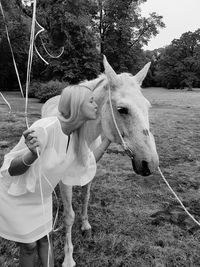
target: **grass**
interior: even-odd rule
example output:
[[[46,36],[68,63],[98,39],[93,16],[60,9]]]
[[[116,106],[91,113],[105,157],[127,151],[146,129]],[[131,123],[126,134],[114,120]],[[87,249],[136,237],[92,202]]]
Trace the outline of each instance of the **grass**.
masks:
[[[81,193],[79,187],[74,187],[74,208],[76,215],[75,223],[73,230],[74,257],[78,267],[192,267],[200,266],[200,230],[183,211],[166,186],[157,172],[149,177],[141,177],[133,173],[130,161],[127,156],[117,153],[118,147],[113,145],[99,162],[96,178],[92,186],[89,210],[89,216],[92,227],[92,238],[83,238],[80,229]],[[191,213],[200,221],[199,189],[200,185],[200,130],[200,118],[199,114],[200,106],[200,90],[195,90],[191,92],[175,90],[167,90],[160,88],[149,88],[144,90],[144,94],[152,103],[150,114],[151,127],[154,134],[160,159],[160,166],[168,181]],[[6,93],[5,95],[12,106],[13,112],[10,116],[7,112],[7,108],[0,99],[0,148],[0,165],[3,161],[3,156],[17,141],[25,128],[24,115],[24,101],[15,93]],[[18,267],[18,249],[13,242],[0,239],[0,267]],[[60,267],[63,260],[64,228],[58,232],[54,234],[55,266]],[[30,99],[29,106],[30,123],[39,118],[41,105],[34,99]],[[58,225],[64,227],[62,213],[60,212]],[[60,211],[62,211],[62,204],[60,200]]]

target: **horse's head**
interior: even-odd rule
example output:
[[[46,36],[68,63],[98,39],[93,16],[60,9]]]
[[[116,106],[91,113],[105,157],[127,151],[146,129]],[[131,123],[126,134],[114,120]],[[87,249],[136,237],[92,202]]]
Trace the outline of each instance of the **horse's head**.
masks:
[[[131,158],[134,171],[138,174],[145,176],[150,175],[154,169],[158,167],[159,162],[154,139],[149,126],[149,117],[148,113],[150,105],[149,101],[142,94],[140,86],[148,71],[150,65],[149,63],[140,71],[134,76],[128,73],[124,73],[117,75],[104,57],[104,62],[105,74],[107,78],[107,91],[110,87],[111,95],[111,100],[115,119],[122,137],[132,152]],[[109,101],[109,98],[107,98],[101,110],[101,120],[104,133],[111,141],[122,144],[111,114],[111,109]]]

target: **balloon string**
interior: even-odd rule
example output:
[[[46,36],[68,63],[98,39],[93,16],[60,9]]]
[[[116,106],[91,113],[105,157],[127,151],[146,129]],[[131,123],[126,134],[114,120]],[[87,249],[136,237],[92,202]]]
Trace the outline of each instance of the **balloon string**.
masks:
[[[19,74],[16,63],[13,51],[11,44],[10,38],[9,36],[8,29],[5,16],[1,2],[1,0],[0,1],[0,7],[3,18],[4,23],[6,32],[7,38],[9,45],[12,57],[13,62],[17,77],[18,82],[23,99],[24,97],[24,95],[21,83]]]
[[[43,215],[44,223],[46,219],[46,216],[44,204],[44,199],[42,185],[42,178],[41,165],[40,156],[38,148],[36,149],[39,163],[39,181],[40,191],[42,207]],[[48,243],[48,267],[50,267],[50,261],[49,263],[51,251],[51,244],[50,240],[49,231],[48,231],[46,223],[44,224],[46,235],[47,235]]]
[[[34,41],[35,29],[36,11],[36,0],[34,0],[33,5],[33,12],[31,28],[30,42],[28,58],[27,70],[26,83],[26,88],[25,105],[25,116],[26,124],[27,128],[29,128],[28,119],[28,112],[27,114],[28,108],[28,92],[30,85],[31,67],[32,67],[33,49]]]
[[[43,47],[45,51],[49,57],[57,59],[58,58],[62,55],[64,51],[64,47],[61,48],[61,51],[59,55],[55,56],[50,54],[46,48],[46,47],[40,35],[40,39]],[[41,29],[36,33],[35,38],[35,42],[37,38],[42,32],[46,31],[45,30],[44,27],[41,26],[37,21],[37,20],[35,21],[38,26]],[[43,60],[45,64],[49,65],[49,64],[41,55],[36,46],[36,44],[34,44],[34,47],[36,52],[40,58],[42,60]]]
[[[9,109],[9,113],[11,113],[11,107],[10,103],[9,103],[1,92],[0,93],[0,94],[5,103],[8,105]]]
[[[36,13],[36,0],[31,1],[33,4],[33,12],[31,28],[30,42],[28,58],[27,69],[26,85],[25,106],[25,117],[27,130],[29,128],[28,117],[28,112],[27,114],[28,108],[28,93],[30,85],[31,70],[32,64],[33,55],[33,51],[35,36]],[[6,23],[6,21],[1,2],[1,0],[0,1],[0,8],[2,13],[5,26],[6,30],[6,33],[11,52],[16,73],[18,80],[18,81],[23,98],[24,94],[22,88],[20,79],[15,60],[14,55],[9,36],[8,29]],[[45,218],[44,198],[43,194],[41,176],[42,178],[40,157],[38,149],[37,148],[37,153],[40,164],[39,165],[39,178],[40,190],[42,206],[43,214],[45,220]],[[56,197],[57,205],[57,210],[55,218],[53,225],[53,231],[57,231],[58,229],[54,230],[55,225],[58,217],[59,207],[58,202],[58,198],[55,191],[53,187],[45,176],[44,176],[46,180],[52,189]],[[46,224],[45,225],[45,229],[47,233],[47,237],[49,246],[48,253],[48,266],[50,266],[49,259],[50,259],[51,247],[49,233]],[[2,94],[1,92],[0,94],[7,105],[8,105],[10,109],[11,111],[11,107],[9,103]]]
[[[40,29],[36,34],[35,37],[35,42],[40,33],[42,33],[45,29],[36,21],[38,20],[35,21]],[[40,58],[40,59],[44,61],[45,64],[49,65],[49,63],[42,57],[37,48],[35,44],[34,43],[34,47],[36,52]]]

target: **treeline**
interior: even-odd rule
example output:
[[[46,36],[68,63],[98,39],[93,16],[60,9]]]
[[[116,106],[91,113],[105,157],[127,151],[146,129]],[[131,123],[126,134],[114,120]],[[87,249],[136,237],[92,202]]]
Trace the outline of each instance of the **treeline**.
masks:
[[[37,0],[37,20],[46,30],[36,41],[36,45],[40,53],[50,63],[46,66],[43,61],[34,53],[31,81],[35,81],[46,82],[52,80],[63,81],[69,83],[76,83],[85,79],[91,79],[95,77],[102,71],[100,54],[105,54],[111,64],[117,72],[129,72],[134,73],[140,69],[148,60],[142,49],[148,42],[152,36],[156,36],[160,28],[164,27],[162,17],[153,12],[147,19],[141,16],[140,5],[147,0],[64,0]],[[13,1],[1,0],[5,12],[8,29],[16,61],[21,79],[23,83],[25,82],[30,33],[30,29],[32,13],[32,8],[23,6],[21,0],[11,0]],[[3,18],[0,13],[0,90],[13,90],[18,89],[17,79],[5,30]],[[61,47],[64,46],[64,52],[60,58],[52,58],[48,56],[42,44],[53,55],[57,55],[61,52]]]
[[[147,58],[152,61],[151,69],[149,74],[145,82],[146,86],[161,86],[170,89],[178,88],[179,89],[187,88],[190,90],[195,87],[200,88],[200,29],[193,32],[187,32],[183,34],[179,39],[174,39],[169,46],[151,51],[146,51],[145,54]]]
[[[186,32],[178,39],[173,40],[169,46],[151,51],[144,51],[143,46],[147,44],[152,37],[157,35],[160,29],[165,27],[161,17],[155,13],[150,14],[148,18],[142,17],[140,5],[148,0],[38,0],[37,3],[37,21],[45,28],[45,32],[36,40],[35,44],[40,53],[49,63],[47,66],[34,51],[34,55],[31,80],[34,84],[34,89],[37,82],[45,83],[49,81],[54,81],[70,83],[77,83],[82,80],[95,78],[102,71],[101,67],[101,54],[105,54],[116,72],[129,72],[134,74],[143,67],[145,63],[152,61],[149,73],[145,81],[144,86],[160,86],[168,88],[185,88],[200,87],[200,29],[194,32]],[[23,6],[21,0],[1,0],[5,14],[12,46],[22,83],[26,81],[26,73],[32,13],[32,7]],[[5,27],[2,15],[0,13],[0,90],[19,90],[13,62],[5,30]],[[49,51],[51,55],[57,55],[61,52],[61,47],[64,47],[64,52],[60,58],[52,58],[46,53],[45,48]],[[55,89],[55,83],[51,83]]]

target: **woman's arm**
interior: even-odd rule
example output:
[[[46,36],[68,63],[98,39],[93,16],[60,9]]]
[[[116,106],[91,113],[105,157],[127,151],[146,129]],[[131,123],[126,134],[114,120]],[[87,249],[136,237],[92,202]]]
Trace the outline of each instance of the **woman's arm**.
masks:
[[[33,162],[37,159],[37,154],[34,154],[30,151],[25,154],[21,156],[19,156],[12,160],[9,168],[8,171],[11,176],[15,176],[24,174],[29,168]]]
[[[34,130],[29,129],[25,131],[24,130],[23,135],[25,139],[25,143],[29,149],[29,150],[26,154],[17,157],[12,160],[9,168],[8,171],[11,176],[15,176],[24,174],[35,160],[37,159],[37,149],[40,145]]]
[[[96,162],[99,161],[103,154],[110,144],[112,142],[108,139],[106,138],[104,138],[101,144],[93,151]]]

